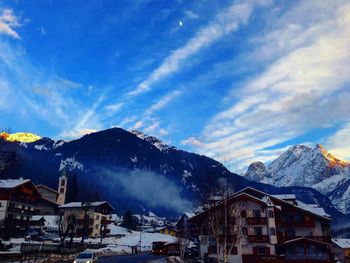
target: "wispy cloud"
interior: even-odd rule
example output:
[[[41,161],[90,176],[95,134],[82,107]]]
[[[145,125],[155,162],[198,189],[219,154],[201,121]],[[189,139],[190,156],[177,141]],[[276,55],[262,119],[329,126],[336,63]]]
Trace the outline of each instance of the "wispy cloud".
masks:
[[[169,56],[165,58],[162,64],[157,68],[133,90],[128,93],[128,96],[136,96],[150,90],[152,85],[158,81],[176,72],[180,69],[181,63],[183,62],[193,55],[197,53],[202,49],[210,45],[224,36],[238,29],[241,24],[246,24],[252,12],[254,5],[254,1],[249,1],[238,4],[234,4],[218,14],[213,21],[212,21],[206,26],[202,28],[183,46],[173,51]]]
[[[209,154],[217,152],[236,161],[240,161],[244,164],[267,156],[261,154],[264,149],[283,143],[307,132],[313,128],[328,127],[350,118],[350,108],[343,98],[348,96],[346,87],[350,80],[350,5],[340,1],[331,8],[325,3],[311,1],[301,2],[285,14],[283,20],[274,21],[278,28],[272,28],[270,32],[266,34],[266,45],[258,46],[253,54],[258,60],[261,54],[265,54],[269,61],[264,71],[248,81],[239,91],[235,90],[226,102],[230,106],[213,117],[206,127],[200,139],[192,139],[184,142],[205,146],[198,148],[202,152]],[[309,16],[310,20],[305,20],[305,12],[311,8],[327,10],[327,14],[323,16]],[[291,24],[301,20],[302,24],[291,29]],[[275,50],[284,50],[274,55]],[[298,15],[302,16],[300,20]]]
[[[336,156],[345,160],[350,160],[350,122],[348,122],[340,129],[333,135],[328,138],[325,145],[329,150],[329,152],[330,152]]]
[[[11,37],[17,39],[21,39],[18,33],[18,32],[15,31],[15,28],[21,27],[22,25],[19,20],[19,17],[15,16],[12,9],[3,9],[1,14],[0,17],[0,34],[3,34]]]
[[[118,103],[107,105],[107,107],[106,105],[104,109],[108,115],[113,115],[121,110],[124,104],[123,102],[116,102]]]
[[[150,115],[163,108],[169,104],[172,100],[181,95],[183,91],[179,89],[170,92],[162,97],[156,102],[152,105],[151,105],[149,109],[147,110],[146,115]]]

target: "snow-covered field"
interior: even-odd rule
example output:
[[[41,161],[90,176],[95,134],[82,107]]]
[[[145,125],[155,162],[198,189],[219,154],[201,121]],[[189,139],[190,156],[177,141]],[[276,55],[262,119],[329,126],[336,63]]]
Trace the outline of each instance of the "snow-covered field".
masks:
[[[107,244],[107,248],[99,249],[99,251],[111,250],[111,252],[122,253],[132,253],[132,246],[138,246],[140,243],[140,237],[141,237],[141,245],[143,251],[147,251],[151,250],[152,242],[159,241],[172,242],[176,242],[176,237],[171,236],[157,233],[150,233],[142,232],[141,235],[139,231],[131,231],[122,227],[113,225],[108,225],[111,230],[111,234],[113,237],[107,237],[103,239],[103,243]],[[92,243],[98,243],[101,239],[90,239],[92,238],[86,240],[87,243],[91,242]],[[116,235],[122,235],[122,237],[114,237]]]
[[[132,231],[122,227],[111,224],[107,227],[111,230],[111,236],[103,239],[102,243],[108,246],[100,249],[92,250],[100,254],[125,254],[132,253],[132,246],[139,246],[141,236],[141,243],[142,251],[150,251],[152,246],[152,242],[157,241],[176,242],[176,237],[171,236],[157,233],[149,233],[136,231]],[[9,241],[15,246],[9,252],[19,252],[20,246],[22,242],[28,242],[21,238],[13,238]],[[100,238],[90,238],[85,240],[85,243],[100,243]],[[74,238],[74,242],[80,242],[82,238]],[[30,241],[30,243],[40,243],[42,242]],[[116,237],[117,234],[120,237]]]

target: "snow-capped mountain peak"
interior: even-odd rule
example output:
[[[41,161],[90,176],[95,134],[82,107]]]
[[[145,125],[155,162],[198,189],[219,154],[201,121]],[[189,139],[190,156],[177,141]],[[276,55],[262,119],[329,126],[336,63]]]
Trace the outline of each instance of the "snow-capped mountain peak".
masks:
[[[312,187],[329,196],[335,206],[343,212],[350,212],[350,208],[346,208],[350,206],[350,163],[339,159],[330,153],[321,145],[317,144],[314,148],[306,145],[296,145],[291,147],[271,163],[267,165],[257,162],[251,164],[246,172],[245,177],[251,180],[272,184],[279,187],[288,186],[307,186]],[[343,204],[347,198],[349,204]],[[343,185],[349,185],[349,187],[343,187]]]
[[[168,145],[163,142],[159,139],[155,137],[147,135],[140,131],[134,130],[133,130],[130,132],[139,138],[146,141],[150,143],[160,150],[161,151],[165,151],[171,149],[175,149],[175,147],[171,146]]]

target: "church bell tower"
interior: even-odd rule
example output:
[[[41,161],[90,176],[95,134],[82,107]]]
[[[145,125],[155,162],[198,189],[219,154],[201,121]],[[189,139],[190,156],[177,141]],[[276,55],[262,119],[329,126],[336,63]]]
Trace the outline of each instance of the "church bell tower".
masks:
[[[66,194],[67,190],[67,185],[68,177],[67,177],[65,169],[62,172],[61,176],[59,177],[58,192],[59,194],[57,200],[57,204],[60,205],[64,205],[65,203]]]

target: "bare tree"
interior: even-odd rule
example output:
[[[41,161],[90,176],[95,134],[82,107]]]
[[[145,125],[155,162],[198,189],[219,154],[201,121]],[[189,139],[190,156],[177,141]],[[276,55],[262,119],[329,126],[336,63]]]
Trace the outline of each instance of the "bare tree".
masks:
[[[84,240],[89,237],[89,225],[90,217],[89,215],[91,211],[92,207],[92,203],[90,202],[82,202],[82,208],[84,212],[83,221],[83,228],[82,235],[81,244],[84,244]]]
[[[60,241],[61,247],[63,247],[65,242],[65,240],[68,236],[70,239],[70,246],[72,245],[73,239],[75,235],[76,231],[76,215],[73,214],[69,215],[66,219],[63,214],[60,215],[56,217],[56,222],[58,226],[59,232]]]

